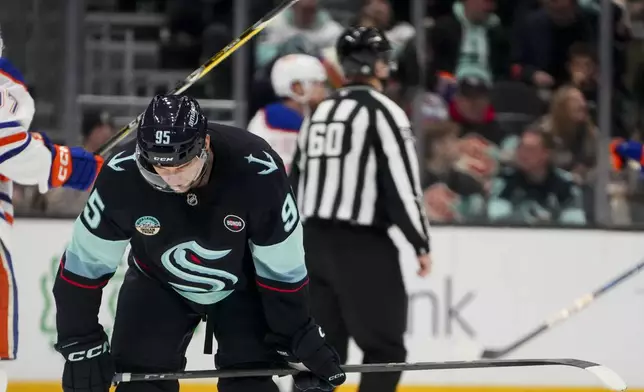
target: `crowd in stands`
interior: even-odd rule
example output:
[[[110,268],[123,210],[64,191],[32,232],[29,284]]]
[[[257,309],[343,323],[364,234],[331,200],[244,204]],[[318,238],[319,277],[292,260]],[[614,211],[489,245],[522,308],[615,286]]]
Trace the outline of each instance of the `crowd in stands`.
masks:
[[[385,91],[408,112],[420,127],[415,130],[422,153],[424,200],[432,222],[455,223],[545,224],[585,225],[594,223],[594,190],[597,171],[612,171],[608,190],[614,224],[638,223],[644,219],[643,209],[638,201],[639,170],[618,172],[608,167],[596,167],[598,144],[599,55],[598,57],[600,0],[424,0],[426,17],[421,26],[412,24],[412,1],[385,0],[301,0],[282,14],[252,41],[249,116],[276,99],[270,83],[270,68],[279,57],[294,53],[305,53],[318,57],[326,68],[331,90],[343,82],[333,48],[336,38],[348,24],[377,26],[385,31],[393,47],[394,74]],[[151,0],[117,2],[122,12],[163,12],[167,21],[161,32],[161,67],[172,69],[193,69],[233,39],[233,0]],[[644,18],[644,0],[613,0],[613,73],[611,138],[640,139],[641,120],[638,114],[644,102],[644,61],[639,63],[641,40],[632,26]],[[207,98],[231,98],[233,87],[232,62],[225,62],[195,91]],[[83,207],[82,197],[53,193],[27,205],[47,213],[64,209],[70,213]],[[110,121],[95,112],[82,128],[88,148],[96,148],[110,131]],[[247,19],[252,23],[275,5],[269,0],[248,0],[252,13]]]

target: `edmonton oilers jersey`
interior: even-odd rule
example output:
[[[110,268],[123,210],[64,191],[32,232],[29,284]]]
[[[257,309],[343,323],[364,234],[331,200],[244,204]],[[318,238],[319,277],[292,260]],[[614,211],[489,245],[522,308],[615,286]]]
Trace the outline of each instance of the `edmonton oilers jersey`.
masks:
[[[281,159],[264,140],[242,129],[209,123],[210,145],[213,156],[213,165],[207,184],[183,194],[162,192],[154,189],[140,174],[135,161],[135,142],[131,142],[106,161],[89,196],[86,206],[74,223],[73,236],[62,260],[54,291],[58,305],[59,329],[70,323],[69,334],[73,333],[78,323],[92,323],[99,311],[92,303],[100,304],[101,289],[116,271],[126,247],[130,244],[129,266],[160,282],[190,302],[201,305],[208,305],[224,300],[234,290],[259,290],[272,329],[284,329],[284,335],[308,321],[306,301],[307,270],[305,266],[301,225],[295,201]]]

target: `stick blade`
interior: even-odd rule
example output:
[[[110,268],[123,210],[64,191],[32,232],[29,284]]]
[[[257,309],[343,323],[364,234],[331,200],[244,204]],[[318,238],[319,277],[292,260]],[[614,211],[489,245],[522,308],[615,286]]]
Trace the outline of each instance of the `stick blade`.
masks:
[[[584,369],[594,374],[606,387],[615,391],[623,391],[627,389],[627,385],[623,379],[615,372],[611,369],[607,367],[600,365],[590,366]]]

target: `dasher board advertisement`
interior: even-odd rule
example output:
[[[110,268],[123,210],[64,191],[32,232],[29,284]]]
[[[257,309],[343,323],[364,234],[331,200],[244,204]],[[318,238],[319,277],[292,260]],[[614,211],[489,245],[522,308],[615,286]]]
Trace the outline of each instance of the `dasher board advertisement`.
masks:
[[[597,288],[644,258],[644,233],[586,230],[572,230],[434,227],[432,231],[432,253],[434,264],[431,277],[423,279],[416,276],[416,260],[413,252],[396,229],[391,233],[401,252],[401,262],[410,300],[406,340],[409,362],[469,359],[474,346],[502,347],[517,339],[578,297]],[[18,281],[20,326],[19,360],[0,364],[9,374],[11,382],[10,391],[26,391],[38,381],[40,390],[59,385],[63,362],[62,357],[52,349],[55,338],[55,307],[51,290],[60,257],[70,237],[73,221],[22,219],[16,222],[13,237],[13,262]],[[582,311],[511,353],[507,358],[577,358],[600,363],[611,368],[621,375],[632,389],[644,388],[644,373],[640,370],[644,359],[644,273],[630,279]],[[460,370],[404,373],[402,382],[409,391],[422,391],[433,385],[456,388],[512,386],[531,387],[599,387],[591,376],[571,368],[548,367],[539,368]],[[106,330],[111,332],[119,286],[127,267],[124,260],[120,269],[105,289],[100,319]],[[214,369],[213,357],[203,354],[204,324],[198,330],[188,350],[188,369]],[[358,348],[352,343],[349,363],[360,363],[362,356]],[[351,374],[348,383],[355,384],[358,378]]]

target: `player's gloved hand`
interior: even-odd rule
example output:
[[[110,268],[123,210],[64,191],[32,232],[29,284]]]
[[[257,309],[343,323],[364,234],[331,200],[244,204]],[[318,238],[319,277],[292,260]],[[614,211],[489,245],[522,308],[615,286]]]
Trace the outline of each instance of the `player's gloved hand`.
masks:
[[[613,167],[618,170],[623,168],[627,160],[634,160],[641,164],[644,164],[644,152],[642,143],[635,141],[626,141],[622,139],[616,139],[611,142],[610,149]]]
[[[276,347],[278,352],[289,364],[297,369],[306,370],[295,375],[294,380],[295,385],[300,391],[315,390],[331,391],[346,381],[346,375],[340,366],[340,359],[337,353],[324,339],[324,333],[319,326],[311,322],[304,328],[296,333],[290,342],[275,335],[270,335],[267,340]]]
[[[101,332],[84,338],[72,339],[62,342],[56,343],[55,350],[62,354],[66,361],[64,367],[62,382],[63,392],[108,392],[112,382],[115,372],[114,364],[109,351],[109,344],[107,336],[102,330]]]
[[[84,191],[91,187],[103,164],[103,158],[99,156],[87,151],[80,147],[70,147],[53,144],[49,138],[44,134],[33,133],[32,137],[40,138],[52,153],[52,166],[48,184],[50,188],[63,187]]]

